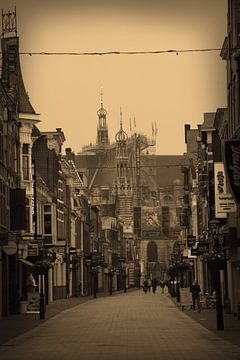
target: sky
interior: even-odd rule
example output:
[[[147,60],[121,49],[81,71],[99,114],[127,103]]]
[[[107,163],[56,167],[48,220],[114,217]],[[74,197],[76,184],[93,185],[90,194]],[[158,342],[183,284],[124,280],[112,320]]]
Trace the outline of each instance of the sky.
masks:
[[[183,154],[186,149],[184,142],[184,124],[191,124],[192,129],[203,121],[203,112],[215,112],[218,107],[225,107],[227,103],[226,92],[226,63],[220,56],[220,51],[206,52],[168,53],[151,55],[53,56],[21,55],[21,65],[25,86],[35,111],[40,114],[39,130],[52,131],[59,127],[63,129],[66,139],[64,147],[71,147],[75,153],[79,152],[82,146],[96,141],[98,117],[97,112],[100,106],[100,95],[102,86],[104,107],[107,111],[107,121],[111,143],[119,127],[121,105],[123,117],[123,128],[130,135],[130,117],[136,121],[136,131],[152,137],[152,122],[157,124],[156,150],[158,154]],[[138,51],[180,49],[221,48],[227,32],[227,0],[221,0],[125,0],[67,0],[0,0],[0,5],[5,11],[12,10],[17,7],[18,32],[21,52],[92,52],[115,51]]]

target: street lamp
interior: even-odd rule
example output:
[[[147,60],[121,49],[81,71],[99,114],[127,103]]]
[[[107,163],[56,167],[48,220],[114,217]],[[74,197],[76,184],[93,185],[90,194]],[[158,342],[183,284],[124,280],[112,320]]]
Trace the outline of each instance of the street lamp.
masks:
[[[214,268],[215,274],[216,299],[216,305],[217,325],[217,330],[224,330],[223,307],[222,304],[221,283],[220,278],[220,264],[216,263]],[[217,219],[211,219],[209,222],[209,226],[210,232],[214,241],[214,250],[218,252],[222,250],[222,245],[220,241],[219,236],[220,221]]]

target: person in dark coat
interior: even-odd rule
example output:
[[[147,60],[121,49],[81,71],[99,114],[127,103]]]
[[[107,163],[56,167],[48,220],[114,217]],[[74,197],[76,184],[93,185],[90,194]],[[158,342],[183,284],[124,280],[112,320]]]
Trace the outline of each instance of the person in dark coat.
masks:
[[[200,294],[201,290],[199,285],[196,279],[195,279],[193,283],[190,288],[190,292],[192,293],[193,309],[195,312],[196,308],[196,303],[197,305],[199,313],[200,311]]]
[[[146,277],[143,283],[143,290],[146,295],[148,288],[148,279],[147,281]]]
[[[152,281],[149,277],[148,282],[148,291],[150,292],[151,291]]]
[[[157,281],[154,277],[152,280],[152,290],[154,294],[156,292],[157,282]]]

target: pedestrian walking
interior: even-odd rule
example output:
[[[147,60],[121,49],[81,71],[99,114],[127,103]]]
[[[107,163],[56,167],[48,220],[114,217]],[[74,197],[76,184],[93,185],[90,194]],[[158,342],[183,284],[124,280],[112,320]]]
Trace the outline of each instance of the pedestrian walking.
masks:
[[[146,295],[148,288],[148,281],[146,278],[143,283],[143,290]]]
[[[162,289],[162,293],[164,293],[165,282],[162,280],[160,281],[160,285]]]
[[[149,277],[148,282],[148,291],[150,292],[151,291],[152,281]]]
[[[154,277],[152,280],[152,288],[154,294],[156,291],[157,285],[157,281]]]
[[[193,309],[195,312],[196,308],[196,304],[197,306],[199,313],[201,309],[200,308],[200,294],[201,290],[199,285],[196,279],[195,279],[193,283],[190,288],[190,292],[192,293]]]

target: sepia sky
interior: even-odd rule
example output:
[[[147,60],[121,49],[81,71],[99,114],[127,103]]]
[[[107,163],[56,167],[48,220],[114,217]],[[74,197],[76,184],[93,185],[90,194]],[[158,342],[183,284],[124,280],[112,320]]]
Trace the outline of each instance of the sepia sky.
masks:
[[[204,112],[214,112],[217,108],[226,106],[226,64],[220,57],[220,51],[209,52],[173,53],[150,55],[69,56],[37,56],[21,55],[21,62],[24,82],[35,111],[41,114],[40,130],[49,131],[62,126],[66,139],[65,147],[70,147],[77,153],[83,145],[96,142],[97,112],[100,106],[100,91],[103,86],[104,98],[104,106],[108,112],[107,119],[111,142],[119,128],[120,112],[121,105],[123,116],[123,129],[129,133],[129,118],[135,115],[137,131],[152,136],[152,122],[156,122],[158,130],[157,137],[157,154],[181,154],[185,151],[184,138],[184,124],[189,123],[193,127],[202,122]],[[184,49],[221,48],[226,34],[227,0],[125,0],[94,0],[40,0],[0,0],[0,5],[7,11],[17,7],[18,34],[20,38],[20,51],[27,52],[86,52]]]

